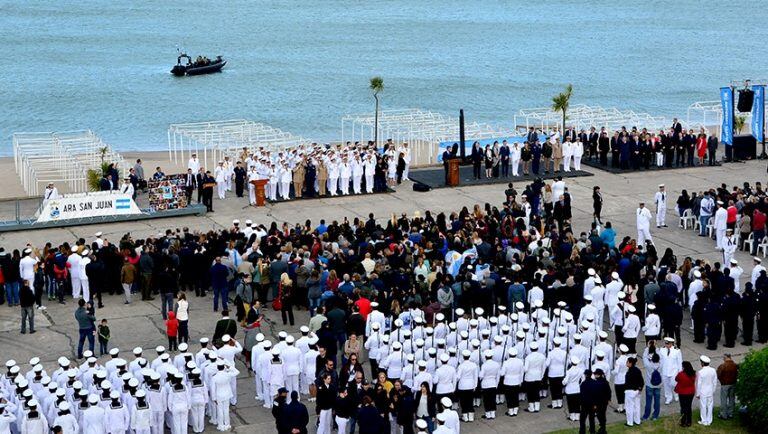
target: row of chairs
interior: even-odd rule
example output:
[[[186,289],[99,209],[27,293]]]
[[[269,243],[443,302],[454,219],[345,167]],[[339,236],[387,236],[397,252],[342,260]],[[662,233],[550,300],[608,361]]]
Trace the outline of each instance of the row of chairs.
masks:
[[[693,214],[691,209],[686,209],[679,218],[679,226],[686,230],[690,228],[697,232],[700,232],[701,225],[701,221]],[[756,240],[754,238],[754,233],[750,233],[746,239],[742,240],[740,238],[740,233],[736,232],[734,235],[736,236],[742,251],[752,252]],[[757,245],[757,253],[762,255],[764,259],[768,254],[768,236],[764,236]],[[713,238],[715,233],[714,222],[714,217],[710,217],[707,222],[705,228],[709,237]]]

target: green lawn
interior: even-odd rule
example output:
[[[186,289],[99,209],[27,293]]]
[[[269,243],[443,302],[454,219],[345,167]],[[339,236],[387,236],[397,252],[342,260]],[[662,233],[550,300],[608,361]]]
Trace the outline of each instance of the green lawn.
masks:
[[[640,426],[626,427],[623,422],[607,424],[607,434],[622,433],[682,433],[693,434],[697,433],[720,434],[746,434],[749,432],[746,427],[741,425],[737,414],[733,419],[725,421],[717,418],[718,409],[714,409],[714,422],[708,427],[698,425],[699,415],[698,411],[693,411],[693,423],[691,427],[687,428],[683,428],[679,426],[679,415],[675,415],[665,416],[656,421],[645,421]],[[566,434],[577,433],[579,429],[565,429],[551,432],[554,434]]]

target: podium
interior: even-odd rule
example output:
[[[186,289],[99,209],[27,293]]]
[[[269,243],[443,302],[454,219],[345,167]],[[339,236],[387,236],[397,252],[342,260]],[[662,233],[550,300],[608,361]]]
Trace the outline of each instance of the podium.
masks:
[[[255,190],[256,206],[260,207],[265,206],[266,201],[265,186],[269,181],[265,179],[258,180],[254,180],[249,182],[254,186]]]
[[[448,175],[447,179],[448,179],[447,185],[453,187],[459,186],[460,174],[460,159],[456,158],[451,158],[453,159],[448,160]]]

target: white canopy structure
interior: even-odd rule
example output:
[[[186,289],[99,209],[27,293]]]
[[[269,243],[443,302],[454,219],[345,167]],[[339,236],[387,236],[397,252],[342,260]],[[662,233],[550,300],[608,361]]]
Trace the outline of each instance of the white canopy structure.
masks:
[[[702,101],[696,102],[690,105],[687,110],[687,123],[692,127],[706,127],[710,129],[717,129],[718,131],[722,124],[722,108],[721,101],[717,100],[711,101]],[[743,132],[750,131],[752,116],[751,112],[744,113],[736,111],[735,115],[744,118]],[[765,109],[768,110],[768,100],[765,105]]]
[[[651,130],[670,127],[665,117],[659,116],[653,116],[647,113],[628,110],[623,111],[616,108],[604,108],[600,106],[590,106],[581,104],[570,107],[567,113],[566,126],[573,126],[576,130],[605,127],[610,130],[616,130],[624,126],[630,128],[634,126]],[[531,127],[540,128],[546,130],[562,124],[562,113],[552,111],[549,107],[540,108],[522,109],[514,117],[515,127],[520,130]]]
[[[384,111],[380,112],[378,118],[378,133],[380,143],[392,138],[395,144],[408,143],[412,153],[412,165],[417,166],[437,163],[438,146],[439,142],[455,141],[459,140],[459,117],[415,109]],[[342,142],[366,142],[373,139],[375,120],[375,115],[371,114],[346,115],[342,119]],[[465,126],[465,140],[470,143],[474,140],[509,137],[517,134],[513,131],[482,123],[468,122]]]
[[[15,168],[26,193],[33,196],[39,195],[49,182],[59,183],[59,188],[66,186],[66,192],[84,192],[88,191],[87,178],[87,170],[100,169],[102,162],[115,163],[118,169],[125,167],[124,159],[90,130],[84,131],[52,132],[30,132],[14,133],[13,138],[14,158]]]
[[[212,163],[226,156],[236,156],[244,146],[252,149],[262,147],[268,150],[281,150],[293,148],[310,142],[309,140],[271,126],[243,119],[173,124],[168,129],[169,158],[175,162],[184,161],[185,155],[189,157],[192,153],[197,153],[207,167],[212,167]]]

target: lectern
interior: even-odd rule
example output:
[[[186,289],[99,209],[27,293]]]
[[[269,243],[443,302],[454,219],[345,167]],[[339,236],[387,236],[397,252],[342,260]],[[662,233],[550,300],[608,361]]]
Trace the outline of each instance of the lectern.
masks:
[[[265,206],[266,201],[265,186],[269,181],[266,179],[262,179],[258,180],[253,180],[249,182],[254,186],[255,190],[256,206]]]
[[[454,187],[459,186],[460,174],[460,169],[459,171],[460,163],[460,159],[456,158],[451,158],[453,159],[448,160],[448,186]]]

